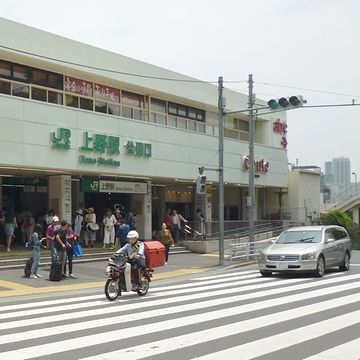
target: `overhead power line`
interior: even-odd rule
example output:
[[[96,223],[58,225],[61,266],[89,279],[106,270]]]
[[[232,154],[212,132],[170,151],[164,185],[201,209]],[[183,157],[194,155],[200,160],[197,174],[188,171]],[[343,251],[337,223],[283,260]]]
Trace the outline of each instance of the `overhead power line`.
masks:
[[[324,90],[308,88],[298,87],[286,85],[276,84],[265,82],[261,82],[257,81],[256,83],[268,86],[278,87],[292,89],[307,91],[312,92],[321,93],[330,95],[343,96],[347,96],[351,97],[360,98],[360,95],[350,94],[346,93],[336,92]]]
[[[22,50],[17,49],[2,45],[0,45],[0,48],[28,55],[37,57],[43,59],[54,61],[69,65],[77,66],[85,68],[123,75],[135,77],[151,79],[158,80],[180,82],[189,83],[218,84],[218,80],[214,81],[209,81],[193,79],[183,79],[164,77],[155,76],[143,74],[126,72],[110,69],[89,65],[77,63],[48,56],[34,53],[28,51]],[[239,83],[248,82],[245,80],[232,80],[223,82],[227,83]]]

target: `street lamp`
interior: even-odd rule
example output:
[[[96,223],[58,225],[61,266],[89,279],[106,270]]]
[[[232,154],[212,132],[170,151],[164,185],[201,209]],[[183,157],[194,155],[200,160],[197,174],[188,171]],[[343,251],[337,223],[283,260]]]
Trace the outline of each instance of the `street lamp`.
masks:
[[[355,181],[354,192],[354,196],[357,192],[357,173],[356,172],[352,172],[352,175],[354,175]]]

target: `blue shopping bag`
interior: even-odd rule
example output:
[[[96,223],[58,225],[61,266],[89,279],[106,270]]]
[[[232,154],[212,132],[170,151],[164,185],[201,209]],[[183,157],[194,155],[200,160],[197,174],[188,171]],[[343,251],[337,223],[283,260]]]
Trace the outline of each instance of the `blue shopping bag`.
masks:
[[[83,250],[80,244],[76,243],[73,246],[73,250],[75,257],[80,257],[84,256]]]

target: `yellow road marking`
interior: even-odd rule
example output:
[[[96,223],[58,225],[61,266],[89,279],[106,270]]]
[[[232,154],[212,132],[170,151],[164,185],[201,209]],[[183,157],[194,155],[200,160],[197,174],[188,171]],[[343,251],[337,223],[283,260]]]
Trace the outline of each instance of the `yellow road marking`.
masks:
[[[208,253],[206,254],[201,254],[198,256],[207,257],[219,257],[219,254],[215,253]],[[230,257],[229,255],[225,255],[224,257],[225,259],[229,259]]]
[[[0,291],[0,298],[11,297],[15,296],[28,295],[42,294],[58,292],[67,291],[90,289],[97,288],[101,288],[105,285],[105,280],[103,281],[83,283],[79,284],[61,285],[57,285],[45,287],[33,287],[9,282],[0,280],[0,287],[8,288],[11,290],[6,290]],[[189,268],[180,270],[166,272],[162,273],[154,274],[154,280],[160,280],[192,274],[207,271],[207,268]],[[2,282],[9,283],[9,286],[4,286],[1,285]],[[12,287],[9,287],[12,283]]]
[[[25,288],[32,289],[32,287],[30,286],[25,285],[18,283],[2,280],[0,280],[0,287],[13,290],[16,290]]]

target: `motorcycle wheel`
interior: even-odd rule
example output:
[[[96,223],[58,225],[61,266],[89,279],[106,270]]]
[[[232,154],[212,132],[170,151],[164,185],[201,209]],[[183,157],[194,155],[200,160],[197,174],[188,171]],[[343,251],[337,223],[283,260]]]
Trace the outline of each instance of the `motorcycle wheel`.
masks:
[[[141,279],[142,289],[138,289],[137,292],[138,295],[141,296],[145,296],[147,293],[149,289],[149,283],[148,279],[144,276],[142,276]]]
[[[120,285],[118,280],[108,279],[105,284],[105,293],[106,297],[109,301],[113,301],[117,299],[121,294],[121,292]]]

